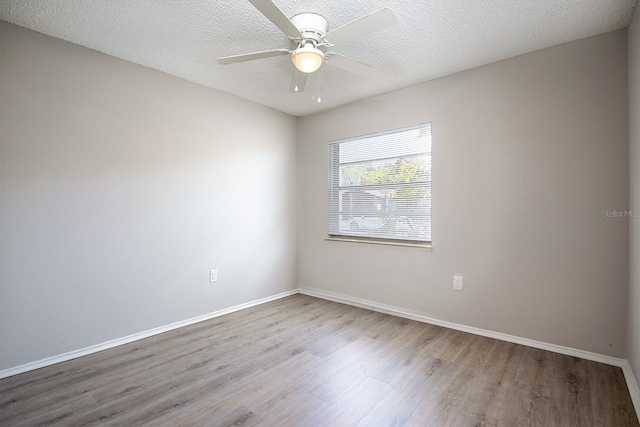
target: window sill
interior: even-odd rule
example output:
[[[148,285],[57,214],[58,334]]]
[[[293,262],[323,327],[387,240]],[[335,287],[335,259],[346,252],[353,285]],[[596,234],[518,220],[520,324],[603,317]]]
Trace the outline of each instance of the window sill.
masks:
[[[325,240],[328,241],[349,242],[354,243],[360,243],[382,245],[395,246],[412,247],[425,249],[432,250],[432,243],[406,243],[391,241],[373,240],[355,239],[335,237],[326,237]]]

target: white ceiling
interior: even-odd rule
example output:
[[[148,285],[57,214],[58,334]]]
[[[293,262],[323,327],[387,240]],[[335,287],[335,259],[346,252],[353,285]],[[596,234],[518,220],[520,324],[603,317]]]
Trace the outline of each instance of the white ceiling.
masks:
[[[293,67],[287,55],[231,65],[220,65],[215,61],[216,57],[280,48],[292,48],[288,39],[246,0],[0,0],[0,19],[241,97],[296,116],[306,115],[400,88],[562,43],[627,27],[636,0],[324,0],[274,0],[287,17],[304,12],[317,12],[327,19],[331,29],[385,6],[392,8],[398,17],[398,25],[337,46],[333,50],[379,68],[382,72],[372,79],[363,79],[326,64],[310,77],[304,92],[291,95],[288,90]],[[319,94],[323,100],[320,104],[314,101]]]

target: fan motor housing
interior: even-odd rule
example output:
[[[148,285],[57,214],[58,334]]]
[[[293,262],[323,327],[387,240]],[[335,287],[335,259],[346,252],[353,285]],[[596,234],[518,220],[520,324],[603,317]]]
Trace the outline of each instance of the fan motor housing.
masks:
[[[303,36],[305,40],[312,40],[318,43],[322,43],[322,37],[328,32],[328,23],[326,19],[320,15],[313,13],[304,13],[293,16],[290,21],[296,26]]]

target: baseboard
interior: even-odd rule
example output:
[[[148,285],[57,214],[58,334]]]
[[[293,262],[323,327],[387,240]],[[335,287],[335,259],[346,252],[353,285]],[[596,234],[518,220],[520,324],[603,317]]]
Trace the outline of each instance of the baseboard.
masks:
[[[531,347],[598,362],[622,368],[629,363],[624,359],[622,359],[577,349],[543,342],[493,331],[441,320],[427,316],[422,313],[400,307],[385,304],[328,291],[309,288],[299,288],[300,293],[307,295],[342,303],[392,315],[474,334]]]
[[[231,307],[188,319],[127,336],[105,342],[62,354],[0,371],[0,379],[63,362],[80,357],[153,336],[179,328],[197,323],[255,306],[296,294],[300,291],[296,289],[271,296],[241,304]]]

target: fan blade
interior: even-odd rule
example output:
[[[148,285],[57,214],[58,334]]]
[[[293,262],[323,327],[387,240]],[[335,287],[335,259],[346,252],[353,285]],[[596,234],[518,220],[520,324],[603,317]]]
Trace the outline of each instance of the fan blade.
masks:
[[[221,57],[217,59],[217,62],[221,64],[231,64],[246,61],[248,61],[289,54],[290,51],[286,49],[276,49],[273,50],[257,52],[246,54]]]
[[[298,29],[284,13],[270,0],[249,0],[249,2],[282,31],[287,36],[294,39],[300,39],[303,37],[301,33]]]
[[[389,8],[383,8],[361,17],[355,20],[330,31],[325,35],[324,39],[332,45],[336,45],[355,38],[383,29],[398,23],[396,14]]]
[[[328,57],[327,63],[338,68],[340,68],[353,74],[367,78],[372,77],[380,73],[379,70],[369,65],[348,57],[331,52],[327,53]]]
[[[300,71],[294,68],[294,71],[289,91],[293,93],[303,92],[305,86],[308,74]]]

